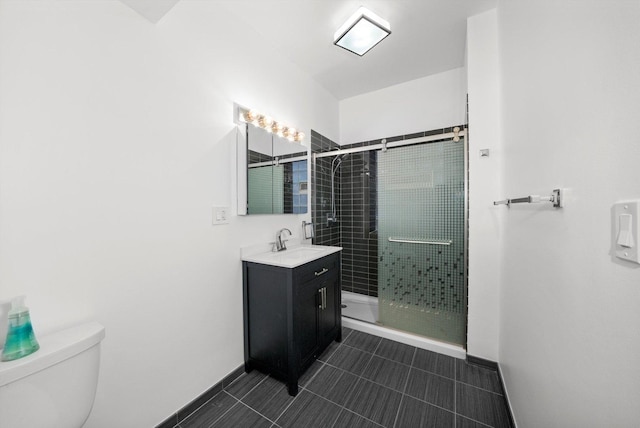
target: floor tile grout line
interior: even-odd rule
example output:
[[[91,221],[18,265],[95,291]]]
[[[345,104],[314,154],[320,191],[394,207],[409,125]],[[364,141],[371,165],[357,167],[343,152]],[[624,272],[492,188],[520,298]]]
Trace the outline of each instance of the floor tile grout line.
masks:
[[[458,361],[455,361],[454,368],[454,381],[457,381],[458,379],[458,368],[459,364]]]
[[[458,383],[456,379],[457,377],[457,367],[455,367],[454,370],[454,389],[453,393],[454,407],[454,428],[458,427],[457,426],[457,414],[458,416],[457,409],[457,383]]]
[[[333,428],[337,422],[338,418],[342,412],[342,411],[346,411],[354,414],[362,418],[379,426],[383,427],[383,425],[379,424],[376,422],[354,411],[349,409],[343,405],[342,405],[320,395],[312,391],[305,388],[302,389],[304,390],[315,396],[323,399],[330,402],[331,403],[336,405],[341,408],[341,413],[338,414],[338,416],[332,425]]]
[[[371,354],[374,356],[393,362],[412,368],[431,374],[450,380],[454,380],[454,378],[443,375],[432,371],[419,368],[414,366],[412,361],[412,365],[408,365],[399,361],[395,360],[376,354],[370,352],[360,348],[352,346],[348,344],[344,344],[344,346],[364,352]],[[416,350],[422,348],[412,347]],[[438,355],[444,355],[443,353]],[[455,357],[451,357],[452,358],[456,359]],[[450,357],[446,355],[444,356]]]
[[[381,386],[396,392],[403,394],[403,391],[401,391],[367,378],[345,369],[332,364],[328,362],[323,363],[328,366],[348,373],[358,378],[372,383],[378,386]],[[407,366],[411,369],[415,368],[417,370],[451,381],[455,383],[454,379],[444,376],[428,371],[423,370],[412,366]],[[446,409],[437,405],[427,402],[424,400],[418,399],[424,402],[435,406],[451,412],[451,410]],[[417,349],[419,348],[414,347],[414,355],[412,359],[412,363],[413,363],[417,354]],[[367,367],[374,355],[375,354],[371,354],[371,356],[367,362],[365,368]],[[351,347],[351,348],[359,350],[363,352],[369,353],[358,348]],[[407,382],[410,374],[410,370],[407,374]],[[396,361],[387,359],[389,361],[395,362]],[[417,397],[413,397],[410,395],[413,399]],[[308,381],[307,385],[310,383]]]
[[[268,420],[272,425],[275,424],[276,424],[276,422],[257,410],[258,409],[255,409],[246,403],[241,401],[239,401],[240,404],[248,408],[262,417]]]
[[[228,413],[235,407],[240,403],[241,403],[240,400],[235,397],[227,392],[223,390],[222,392],[226,393],[228,395],[237,402],[232,405],[224,412],[210,424],[208,426],[210,427],[214,425],[214,424]]]
[[[415,369],[425,373],[443,378],[451,381],[455,381],[455,375],[454,373],[454,378],[442,375],[432,371],[426,370],[413,366],[410,367],[413,369]]]
[[[186,420],[199,411],[206,405],[221,393],[224,392],[224,387],[222,390],[206,401],[201,405],[177,423],[175,426],[180,426],[181,423]]]
[[[249,372],[245,372],[239,376],[230,384],[226,387],[223,387],[223,391],[227,391],[228,394],[233,396],[232,394],[228,392],[228,388],[232,387],[235,383],[240,381],[244,376],[242,375],[249,376]],[[269,374],[265,374],[254,369],[257,373],[260,373],[263,377],[263,379],[257,384],[249,390],[249,392],[251,391],[267,377],[269,377]]]
[[[393,425],[391,426],[395,427],[397,423],[402,408],[402,404],[405,397],[407,388],[409,382],[410,374],[410,370],[406,378],[404,387],[401,393],[401,397],[396,414]],[[411,366],[412,368],[417,352],[417,348],[414,347],[414,350],[411,362]]]
[[[338,415],[336,419],[333,423],[330,428],[336,427],[335,426],[342,413],[345,412],[346,409],[343,407],[341,407],[339,413],[338,411]]]
[[[460,414],[459,416],[464,419],[471,421],[482,426],[483,427],[492,428],[496,428],[492,425],[491,425],[484,423],[472,418]]]
[[[417,353],[417,348],[414,347],[414,351],[411,362],[411,367],[413,367],[413,364],[415,360]],[[403,395],[404,393],[405,395],[408,384],[409,376],[408,376],[406,381],[404,390],[403,391]]]
[[[402,408],[402,405],[405,395],[406,394],[402,393],[401,396],[396,413],[392,427],[394,427],[395,428]]]
[[[458,407],[457,398],[458,368],[459,364],[457,360],[454,363],[454,428],[458,428],[457,427],[458,412],[457,405]]]
[[[315,379],[320,371],[322,370],[324,365],[327,363],[319,360],[315,360],[318,361],[321,365],[321,366],[313,375],[313,376],[306,381],[304,386],[299,384],[299,387],[302,388],[307,385]]]
[[[354,376],[359,380],[361,379],[374,384],[391,390],[398,393],[402,394],[402,391],[396,389],[380,383],[364,377],[355,373],[337,366],[327,363],[325,363],[325,365],[342,371],[350,374]],[[370,361],[369,359],[366,364],[368,365]],[[366,370],[366,365],[365,368]]]
[[[220,392],[216,394],[200,406],[195,410],[187,415],[186,417],[181,420],[174,426],[179,427],[182,423],[190,418],[204,408],[204,406],[211,402],[214,399],[222,393],[225,393],[230,396],[237,401],[239,401],[234,397],[227,393],[223,388]],[[234,404],[226,411],[229,411],[231,407],[235,406],[235,404]]]
[[[242,401],[239,402],[269,421],[270,422],[277,425],[276,420],[283,414],[278,415],[278,417],[273,420],[262,413],[256,409],[252,407],[246,403]],[[286,407],[288,408],[294,402],[297,397],[294,397],[294,398],[291,403]]]
[[[366,378],[360,375],[358,375],[352,372],[330,364],[325,362],[325,365],[349,374],[357,378],[357,380],[353,387],[361,380],[369,382],[373,384],[390,390],[397,393],[402,394],[402,392]],[[377,424],[376,422],[368,418],[361,414],[349,409],[344,406],[339,404],[328,398],[322,396],[316,393],[305,387],[304,389],[313,394],[325,399],[351,412],[368,420]],[[407,375],[407,382],[408,380],[408,373]],[[311,384],[309,382],[307,385]]]
[[[265,382],[267,378],[271,377],[271,375],[269,374],[265,374],[261,372],[260,372],[264,377],[246,393],[237,399],[240,401],[244,398],[260,385],[264,382]]]
[[[331,353],[326,356],[326,360],[328,361],[335,353],[340,347],[344,345],[344,341],[350,336],[353,331],[352,329],[340,342],[334,342],[337,343],[337,344],[335,348]],[[323,362],[322,360],[318,359],[315,360]]]
[[[466,382],[458,381],[456,381],[456,383],[460,383],[473,388],[483,391],[487,392],[500,397],[504,397],[504,395],[491,390],[476,386],[477,385],[470,384]]]
[[[288,410],[299,397],[300,395],[300,390],[298,393],[291,401],[277,416],[272,423],[277,424],[277,420]],[[284,389],[286,389],[286,386],[283,386]],[[300,387],[300,389],[305,389],[301,387]],[[288,389],[286,392],[287,392],[288,395]]]
[[[410,394],[403,394],[410,398],[421,402],[425,404],[427,404],[431,406],[445,411],[449,413],[453,413],[456,414],[450,409],[448,409],[437,404],[432,403],[420,398],[415,397]]]
[[[382,343],[383,339],[382,337],[379,337],[379,339],[378,343],[375,348],[373,352],[372,353],[374,356],[376,353],[376,352],[379,348]]]
[[[360,350],[360,351],[369,353],[374,354],[375,352],[378,348],[382,340],[382,338],[379,338],[380,340],[376,346],[376,348],[371,352],[356,346],[349,345],[348,343],[341,343],[344,345],[354,349]],[[376,337],[378,336],[371,335],[369,336],[373,336]],[[362,333],[365,334],[369,335],[368,333]]]

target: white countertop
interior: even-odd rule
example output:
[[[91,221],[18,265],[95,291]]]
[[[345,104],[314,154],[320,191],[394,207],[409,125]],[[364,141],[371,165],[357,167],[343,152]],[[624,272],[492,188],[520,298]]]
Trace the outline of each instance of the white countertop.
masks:
[[[342,247],[315,245],[290,245],[287,249],[279,252],[267,251],[242,251],[241,260],[246,261],[288,268],[294,268],[337,252],[341,251]]]

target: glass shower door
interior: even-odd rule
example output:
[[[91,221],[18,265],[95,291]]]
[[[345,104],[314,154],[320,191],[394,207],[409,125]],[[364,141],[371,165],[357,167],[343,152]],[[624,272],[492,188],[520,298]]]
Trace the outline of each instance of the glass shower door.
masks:
[[[386,326],[460,345],[465,345],[466,308],[465,253],[465,184],[464,142],[446,141],[391,149],[377,154],[378,172],[378,207],[379,289],[380,323]]]

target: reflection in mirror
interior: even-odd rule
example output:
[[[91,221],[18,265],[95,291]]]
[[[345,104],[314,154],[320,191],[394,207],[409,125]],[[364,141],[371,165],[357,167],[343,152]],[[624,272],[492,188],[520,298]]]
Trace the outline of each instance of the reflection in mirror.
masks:
[[[247,124],[246,132],[247,150],[247,214],[267,214],[306,213],[308,200],[307,152],[305,147],[263,129]]]

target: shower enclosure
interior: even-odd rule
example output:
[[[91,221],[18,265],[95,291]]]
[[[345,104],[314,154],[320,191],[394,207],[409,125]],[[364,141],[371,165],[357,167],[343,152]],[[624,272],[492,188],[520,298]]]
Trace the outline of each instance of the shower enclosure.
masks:
[[[314,156],[313,218],[316,225],[316,244],[337,245],[344,247],[342,265],[343,315],[464,347],[466,340],[466,140],[453,141],[454,127],[410,136],[341,147],[312,132],[312,149]]]

